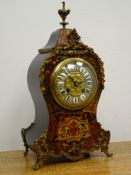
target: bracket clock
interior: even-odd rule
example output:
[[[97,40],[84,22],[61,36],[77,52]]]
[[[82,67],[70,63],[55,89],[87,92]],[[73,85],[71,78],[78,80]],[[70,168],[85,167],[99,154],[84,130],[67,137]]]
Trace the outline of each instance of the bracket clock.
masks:
[[[39,119],[39,112],[37,113],[40,109],[35,109],[37,114],[36,116],[36,120],[28,129],[22,129],[22,136],[26,150],[25,154],[27,153],[29,148],[35,152],[37,156],[37,158],[34,169],[38,169],[48,157],[59,157],[63,156],[72,161],[76,161],[84,157],[89,155],[89,152],[100,149],[109,157],[113,155],[108,152],[108,146],[110,138],[110,132],[103,129],[97,119],[96,110],[97,112],[97,105],[102,91],[104,87],[104,74],[103,63],[100,57],[95,53],[93,49],[82,43],[79,35],[75,29],[70,29],[66,28],[67,23],[66,18],[70,11],[65,9],[65,2],[63,2],[63,7],[58,12],[62,19],[62,28],[54,32],[51,36],[47,45],[43,48],[39,50],[39,58],[37,62],[38,63],[36,77],[39,73],[38,91],[40,90],[48,108],[40,114],[42,118],[48,118],[48,122],[47,127],[41,129],[44,124],[44,119]],[[28,84],[30,90],[30,80]],[[38,107],[43,109],[43,105]],[[41,124],[41,127],[37,127]],[[34,101],[35,102],[35,96]]]

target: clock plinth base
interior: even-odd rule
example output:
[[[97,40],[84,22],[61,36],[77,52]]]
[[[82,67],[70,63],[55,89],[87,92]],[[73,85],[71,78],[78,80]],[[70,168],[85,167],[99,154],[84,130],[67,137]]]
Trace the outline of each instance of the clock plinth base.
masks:
[[[110,137],[110,132],[103,129],[101,127],[99,123],[97,123],[97,126],[96,133],[93,133],[95,134],[91,136],[91,138],[79,141],[73,140],[68,143],[68,148],[65,152],[65,150],[59,150],[59,146],[61,141],[57,142],[56,143],[54,149],[53,149],[49,140],[48,141],[47,132],[49,131],[44,132],[35,142],[32,148],[32,150],[36,153],[37,157],[37,159],[35,164],[33,167],[34,170],[36,170],[40,168],[45,162],[48,157],[64,157],[68,159],[70,161],[77,161],[83,158],[89,157],[91,152],[92,152],[95,150],[100,150],[108,156],[106,157],[110,157],[114,154],[109,153],[108,148]],[[61,143],[64,145],[66,145],[66,140],[65,143]],[[54,145],[54,143],[51,144]],[[91,142],[92,139],[92,144]],[[27,153],[27,148],[26,151]],[[30,146],[29,147],[30,149]]]

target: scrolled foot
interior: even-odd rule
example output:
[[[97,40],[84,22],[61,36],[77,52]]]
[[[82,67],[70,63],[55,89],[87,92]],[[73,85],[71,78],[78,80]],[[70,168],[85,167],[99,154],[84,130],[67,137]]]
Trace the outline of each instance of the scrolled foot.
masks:
[[[114,155],[111,153],[109,153],[108,149],[102,149],[101,151],[105,153],[107,157],[112,157]]]
[[[33,166],[32,165],[33,170],[38,170],[40,167],[42,163],[41,163],[40,159],[37,159],[37,160]]]
[[[108,157],[112,157],[113,155],[113,154],[108,152],[104,152],[107,156]]]
[[[40,166],[37,162],[36,164],[32,166],[33,170],[37,170],[41,167]]]

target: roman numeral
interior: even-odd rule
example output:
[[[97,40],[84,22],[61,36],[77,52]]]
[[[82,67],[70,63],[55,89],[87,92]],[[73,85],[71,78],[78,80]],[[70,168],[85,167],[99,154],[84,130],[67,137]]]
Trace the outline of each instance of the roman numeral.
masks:
[[[86,88],[84,92],[87,94],[89,94],[90,90],[91,89]]]
[[[65,80],[66,76],[66,74],[64,73],[62,73],[56,77],[60,78],[61,80]]]
[[[67,95],[65,99],[68,103],[71,102],[72,98],[69,94],[68,97]]]
[[[78,103],[78,97],[73,97],[73,103]]]
[[[66,94],[66,90],[64,89],[60,91],[60,93],[62,96]]]
[[[64,86],[64,82],[58,82],[57,85],[59,87],[63,87]]]
[[[74,70],[76,72],[80,71],[79,70],[79,66],[78,65],[74,65],[73,71]]]
[[[86,100],[86,97],[83,93],[80,97],[80,98],[82,101]]]
[[[88,85],[91,85],[92,81],[91,80],[90,74],[88,73],[87,73],[83,76],[85,76],[86,81]]]
[[[64,70],[66,74],[69,74],[70,73],[70,69],[67,67],[66,66]]]
[[[85,70],[85,68],[84,67],[80,67],[80,72],[84,74]]]
[[[88,79],[90,74],[89,73],[85,73],[85,75],[84,75],[87,81],[87,79]]]
[[[87,84],[87,85],[91,85],[92,83],[92,82],[90,79],[86,80]]]

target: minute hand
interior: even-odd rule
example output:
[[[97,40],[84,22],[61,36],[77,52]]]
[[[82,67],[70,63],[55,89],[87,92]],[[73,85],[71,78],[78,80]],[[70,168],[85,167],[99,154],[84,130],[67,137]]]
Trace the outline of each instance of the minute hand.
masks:
[[[72,78],[74,77],[69,76],[70,80],[71,79],[75,86],[76,86],[76,81]]]
[[[75,85],[78,86],[82,83],[83,83],[83,81],[79,82],[75,81]]]
[[[83,81],[79,82],[73,79],[73,77],[69,76],[70,80],[71,79],[75,86],[77,86],[82,83],[83,83]]]

